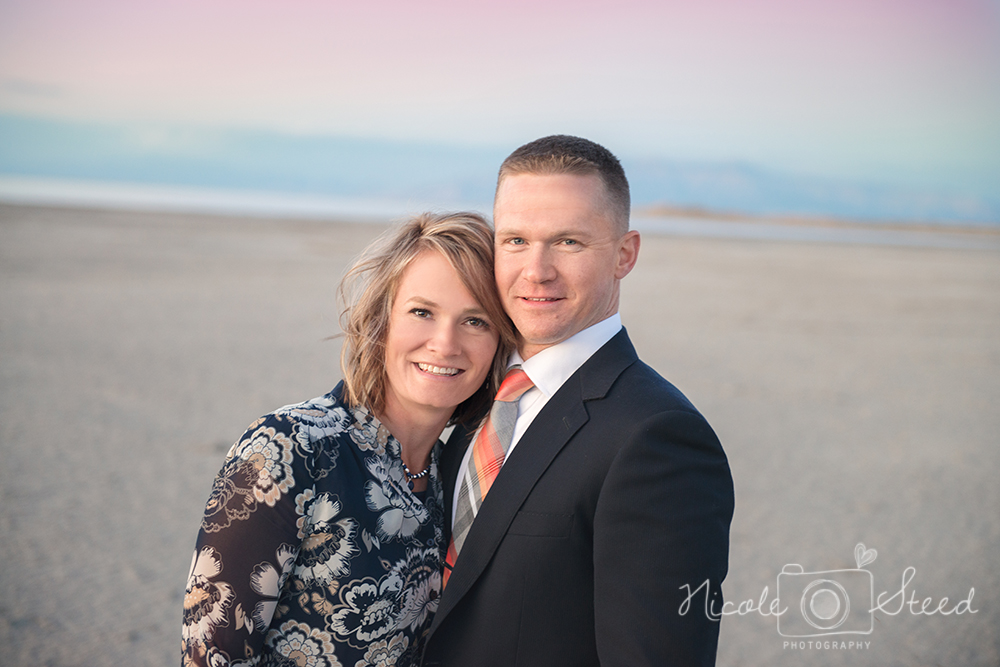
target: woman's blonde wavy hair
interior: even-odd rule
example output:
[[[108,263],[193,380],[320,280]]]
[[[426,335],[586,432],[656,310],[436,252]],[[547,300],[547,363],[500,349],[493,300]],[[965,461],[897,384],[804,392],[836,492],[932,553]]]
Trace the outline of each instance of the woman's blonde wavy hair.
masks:
[[[340,319],[345,338],[341,355],[341,366],[344,378],[344,401],[352,407],[364,406],[378,416],[384,411],[387,380],[385,364],[385,349],[391,310],[402,275],[410,263],[425,250],[439,251],[456,271],[465,287],[486,313],[489,323],[499,334],[498,348],[485,382],[472,396],[457,407],[449,423],[474,424],[486,414],[503,378],[507,360],[515,345],[514,326],[503,309],[495,284],[493,230],[484,218],[476,213],[460,212],[448,214],[423,213],[386,232],[363,253],[349,270],[340,284],[339,295],[344,308]]]

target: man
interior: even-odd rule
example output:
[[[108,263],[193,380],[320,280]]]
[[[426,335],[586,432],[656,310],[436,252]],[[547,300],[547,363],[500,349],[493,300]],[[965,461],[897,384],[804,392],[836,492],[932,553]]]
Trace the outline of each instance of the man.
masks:
[[[496,281],[502,300],[519,333],[518,349],[510,361],[518,389],[505,398],[502,386],[489,421],[471,445],[447,448],[441,462],[446,481],[446,509],[453,532],[445,590],[427,640],[424,664],[469,667],[537,665],[713,665],[719,629],[698,604],[681,613],[686,593],[708,580],[714,594],[727,573],[729,527],[734,505],[732,481],[724,451],[708,423],[680,392],[638,359],[618,316],[619,284],[635,265],[640,247],[639,233],[627,229],[630,203],[626,177],[616,158],[602,146],[574,137],[553,135],[518,148],[501,166],[495,201]],[[490,445],[500,449],[498,463],[490,463]],[[512,405],[508,423],[496,406]],[[717,611],[722,599],[712,596]]]

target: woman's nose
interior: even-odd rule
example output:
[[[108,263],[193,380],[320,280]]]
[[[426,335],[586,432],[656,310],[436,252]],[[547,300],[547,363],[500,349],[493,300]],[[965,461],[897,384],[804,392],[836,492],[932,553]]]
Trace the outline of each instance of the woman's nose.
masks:
[[[458,342],[458,334],[456,325],[448,323],[443,323],[436,327],[431,337],[427,343],[427,348],[443,356],[452,356],[457,355],[460,351],[460,346]]]

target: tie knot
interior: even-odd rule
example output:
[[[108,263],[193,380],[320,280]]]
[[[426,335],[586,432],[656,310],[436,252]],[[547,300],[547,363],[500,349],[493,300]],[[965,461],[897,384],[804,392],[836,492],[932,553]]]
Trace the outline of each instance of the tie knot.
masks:
[[[507,402],[512,402],[518,400],[520,396],[535,385],[519,365],[515,365],[508,370],[495,398],[496,401]]]

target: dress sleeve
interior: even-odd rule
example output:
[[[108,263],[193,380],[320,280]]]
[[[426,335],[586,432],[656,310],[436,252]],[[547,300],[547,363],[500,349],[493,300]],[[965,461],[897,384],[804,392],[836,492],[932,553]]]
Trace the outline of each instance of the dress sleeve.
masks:
[[[300,518],[296,504],[296,496],[312,485],[306,459],[299,451],[296,424],[286,416],[271,415],[255,422],[232,448],[214,484],[199,531],[185,593],[182,631],[183,665],[226,665],[239,661],[251,665],[256,664],[277,604],[279,592],[298,553],[300,542]]]
[[[684,605],[687,591],[707,582],[714,610],[722,608],[721,583],[727,573],[730,524],[734,508],[732,477],[722,446],[703,417],[695,412],[671,411],[658,414],[635,427],[615,458],[602,489],[594,519],[595,615],[597,644],[601,665],[714,665],[719,631],[719,621],[708,617],[701,603]]]

